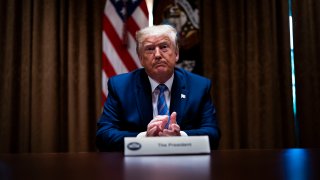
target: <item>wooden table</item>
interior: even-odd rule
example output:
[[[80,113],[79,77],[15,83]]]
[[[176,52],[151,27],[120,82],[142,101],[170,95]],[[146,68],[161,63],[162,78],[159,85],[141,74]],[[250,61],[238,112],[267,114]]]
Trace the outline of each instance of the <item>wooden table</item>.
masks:
[[[295,180],[320,179],[320,149],[280,149],[278,150],[222,150],[214,151],[209,155],[190,155],[168,156],[148,156],[126,157],[121,153],[100,153],[96,152],[86,153],[69,153],[35,154],[0,154],[0,180],[13,179],[30,179],[35,180],[60,179],[73,179],[78,180],[86,179],[91,180],[95,179],[110,180],[124,179],[128,180],[185,180],[189,179],[202,180],[213,179],[224,180],[253,179],[258,180],[265,179],[272,180],[276,179]]]

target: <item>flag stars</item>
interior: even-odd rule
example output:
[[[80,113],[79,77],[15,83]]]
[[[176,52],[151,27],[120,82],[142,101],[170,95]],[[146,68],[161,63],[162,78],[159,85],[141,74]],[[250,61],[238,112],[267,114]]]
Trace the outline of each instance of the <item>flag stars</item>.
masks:
[[[123,16],[127,15],[126,14],[126,8],[124,7],[122,7],[121,11],[120,11]]]

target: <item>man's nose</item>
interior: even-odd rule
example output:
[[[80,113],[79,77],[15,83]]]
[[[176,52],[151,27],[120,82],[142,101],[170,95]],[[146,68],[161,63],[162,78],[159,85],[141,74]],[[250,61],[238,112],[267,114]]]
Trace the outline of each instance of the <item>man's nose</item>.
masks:
[[[157,56],[161,56],[160,49],[159,47],[155,47],[155,54],[156,58]]]

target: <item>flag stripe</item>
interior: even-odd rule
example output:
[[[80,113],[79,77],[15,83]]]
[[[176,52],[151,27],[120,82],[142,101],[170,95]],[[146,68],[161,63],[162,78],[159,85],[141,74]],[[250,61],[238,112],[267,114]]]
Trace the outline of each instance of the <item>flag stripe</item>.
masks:
[[[108,76],[106,75],[105,71],[102,71],[102,104],[104,103],[107,97],[108,92],[107,87]]]
[[[115,7],[111,5],[106,5],[105,11],[104,12],[104,16],[103,18],[108,20],[110,21],[109,26],[108,28],[112,28],[116,31],[118,36],[121,37],[122,37],[123,27],[123,23],[122,19],[118,16]],[[105,32],[108,32],[108,29],[104,29]],[[104,25],[105,25],[104,21],[103,24]],[[110,15],[110,19],[109,17]]]
[[[133,14],[133,16],[130,16],[128,19],[128,27],[130,32],[134,37],[136,32],[136,31],[140,29],[140,27],[144,27],[148,26],[148,18],[146,18],[146,17],[141,9],[142,8],[137,8],[137,9]]]
[[[105,1],[106,2],[102,20],[103,20],[102,33],[103,48],[102,61],[102,99],[103,103],[106,100],[108,92],[107,86],[107,82],[109,78],[115,75],[125,73],[141,67],[140,61],[136,53],[135,33],[140,29],[148,26],[148,11],[147,6],[145,0],[126,1],[128,6],[124,7],[124,1],[112,0]],[[127,16],[126,24],[125,25],[123,19]],[[123,39],[124,37],[125,32],[127,39]],[[128,14],[123,14],[126,12]],[[125,12],[125,8],[127,8]]]
[[[125,65],[128,70],[131,71],[137,68],[136,63],[135,65],[134,61],[128,52],[126,47],[123,46],[122,41],[110,23],[109,19],[108,18],[104,18],[103,25],[107,35],[114,48],[114,49],[120,57],[122,61]]]
[[[103,71],[108,75],[106,76],[111,77],[115,75],[116,75],[116,73],[113,67],[110,63],[110,62],[107,58],[105,54],[103,52],[102,58],[103,58],[102,63]]]
[[[113,45],[112,43],[107,36],[103,32],[103,44],[104,42],[103,48],[103,52],[106,56],[110,63],[112,65],[116,72],[116,74],[119,74],[129,72],[123,63],[123,62],[116,52],[115,53]]]
[[[133,58],[134,61],[138,68],[142,67],[140,61],[136,52],[136,46],[135,42],[136,44],[134,37],[130,35],[128,37],[129,42],[132,42],[132,44],[128,49],[128,51]]]
[[[143,0],[144,2],[145,3],[141,3],[139,7],[140,7],[144,14],[144,15],[147,19],[142,21],[143,22],[147,22],[148,23],[148,12],[147,3],[146,5],[145,0]]]
[[[139,26],[140,27],[145,27],[149,25],[148,15],[145,14],[145,11],[147,11],[147,7],[145,7],[145,9],[141,7],[140,7],[136,9],[138,10],[136,11],[135,11],[131,17],[135,19],[135,20]]]
[[[128,30],[131,34],[133,36],[135,36],[136,31],[140,29],[139,27],[133,18],[129,18],[127,22]]]

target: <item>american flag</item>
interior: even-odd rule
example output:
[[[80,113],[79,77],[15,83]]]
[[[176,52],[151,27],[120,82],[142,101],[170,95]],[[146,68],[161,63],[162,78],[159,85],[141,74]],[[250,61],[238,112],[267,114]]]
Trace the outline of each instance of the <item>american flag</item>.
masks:
[[[135,36],[135,32],[140,29],[148,26],[148,11],[147,6],[145,0],[108,0],[105,5],[104,13],[103,18],[103,30],[102,35],[103,43],[102,66],[102,98],[103,102],[106,100],[108,92],[107,87],[107,82],[109,78],[115,75],[128,72],[141,67],[136,51]]]

